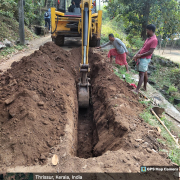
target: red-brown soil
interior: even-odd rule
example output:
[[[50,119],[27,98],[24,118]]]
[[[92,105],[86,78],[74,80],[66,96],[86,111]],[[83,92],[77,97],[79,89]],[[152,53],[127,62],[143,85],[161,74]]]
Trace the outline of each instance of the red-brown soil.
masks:
[[[94,153],[96,157],[100,155],[108,150],[114,151],[121,148],[127,151],[128,150],[136,149],[140,152],[142,150],[140,146],[145,141],[149,144],[145,147],[156,150],[159,150],[160,144],[156,140],[158,133],[156,128],[152,128],[139,117],[139,115],[144,109],[143,105],[138,102],[138,96],[132,93],[129,84],[119,79],[108,67],[107,63],[102,62],[102,58],[97,54],[93,56],[94,60],[92,64],[91,78],[92,80],[92,94],[94,113],[94,119],[96,126],[98,134],[99,139],[98,143],[94,146]],[[135,140],[137,139],[142,139],[139,141]],[[151,128],[150,132],[147,130]]]
[[[22,58],[21,62],[14,62],[11,69],[1,76],[0,83],[1,91],[0,100],[0,124],[1,122],[0,155],[1,165],[27,165],[34,164],[38,162],[43,163],[46,159],[52,146],[58,144],[60,136],[64,136],[64,127],[69,117],[74,116],[74,119],[77,119],[78,111],[77,96],[75,79],[77,72],[75,62],[70,58],[70,54],[66,51],[51,43],[47,43],[46,45],[40,48],[40,50],[27,57]]]
[[[172,165],[171,161],[167,158],[166,154],[158,151],[164,145],[157,143],[157,137],[161,138],[156,128],[149,125],[142,120],[139,115],[144,109],[143,105],[138,102],[138,96],[131,92],[131,88],[128,84],[117,77],[101,55],[93,52],[92,48],[89,53],[89,60],[91,71],[89,75],[91,79],[91,105],[89,110],[78,110],[77,92],[76,85],[78,81],[79,73],[79,65],[81,58],[81,48],[74,48],[70,52],[66,51],[52,43],[46,43],[40,50],[27,57],[24,57],[19,63],[13,63],[12,68],[2,75],[0,79],[0,134],[0,169],[8,166],[12,167],[29,165],[47,164],[35,171],[68,172],[138,172],[141,165]],[[53,168],[48,160],[55,152],[59,158],[59,164]]]

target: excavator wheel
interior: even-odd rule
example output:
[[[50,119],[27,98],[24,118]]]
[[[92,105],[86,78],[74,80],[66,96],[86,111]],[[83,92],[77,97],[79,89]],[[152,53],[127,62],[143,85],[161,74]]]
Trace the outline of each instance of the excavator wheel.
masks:
[[[101,46],[100,45],[100,39],[98,39],[97,42],[97,47]]]
[[[89,46],[92,47],[96,47],[100,46],[100,40],[98,40],[96,36],[94,36],[90,39],[89,44]]]
[[[61,46],[65,45],[64,44],[64,36],[62,35],[58,35],[54,40],[56,45]]]

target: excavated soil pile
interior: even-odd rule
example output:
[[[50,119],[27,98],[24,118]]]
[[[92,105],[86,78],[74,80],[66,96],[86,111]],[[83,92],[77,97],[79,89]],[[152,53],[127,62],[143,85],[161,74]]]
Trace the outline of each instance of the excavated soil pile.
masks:
[[[163,145],[156,140],[159,135],[157,128],[154,128],[146,123],[138,115],[143,112],[144,106],[138,102],[138,96],[131,92],[131,88],[129,84],[119,79],[112,71],[108,64],[103,61],[108,59],[101,60],[104,58],[98,54],[90,53],[90,63],[92,70],[91,69],[92,98],[94,113],[94,119],[96,126],[96,130],[94,131],[94,135],[95,139],[93,151],[94,156],[100,156],[105,152],[109,150],[114,151],[120,149],[131,152],[135,150],[144,152],[148,155],[150,153],[154,151],[152,150],[158,151],[160,147],[163,148]],[[98,139],[96,138],[96,134],[98,134]]]
[[[81,58],[81,48],[72,49],[70,52],[66,51],[52,43],[47,43],[29,57],[24,57],[20,62],[12,63],[12,68],[0,77],[0,134],[0,167],[10,166],[40,164],[45,163],[53,147],[58,147],[58,149],[54,148],[52,154],[55,153],[59,156],[60,162],[57,166],[59,172],[102,172],[106,171],[113,172],[138,172],[141,165],[172,165],[166,154],[158,152],[159,148],[163,149],[163,145],[157,142],[157,137],[161,138],[156,128],[150,126],[141,119],[139,115],[144,109],[143,105],[138,102],[138,96],[132,93],[129,84],[121,80],[112,72],[112,68],[105,62],[106,57],[96,53],[91,49],[89,53],[89,60],[91,71],[89,75],[91,79],[91,105],[89,109],[85,110],[78,110],[77,91],[76,87],[79,75],[79,65]],[[52,167],[50,163],[48,167]]]
[[[47,43],[37,51],[36,51],[31,55],[27,57],[23,57],[20,62],[14,62],[9,70],[1,76],[0,81],[0,134],[1,132],[0,141],[0,166],[7,165],[5,166],[16,165],[27,165],[39,163],[41,164],[45,162],[50,150],[50,148],[59,143],[59,138],[64,135],[64,127],[68,118],[72,118],[77,119],[78,111],[78,107],[76,85],[76,79],[78,71],[78,65],[77,68],[73,59],[72,59],[71,54],[52,43]]]
[[[88,115],[89,111],[83,112],[84,117],[84,126],[82,126],[82,119],[80,116],[80,135],[79,137],[81,145],[79,149],[81,153],[79,153],[78,157],[84,157],[84,158],[101,156],[103,154],[108,151],[118,151],[119,165],[119,171],[126,171],[126,167],[138,168],[143,165],[172,165],[170,160],[167,157],[166,153],[158,152],[161,149],[165,148],[164,145],[158,142],[156,138],[161,138],[157,128],[151,126],[144,122],[144,120],[140,118],[139,114],[143,113],[144,107],[138,100],[139,100],[138,96],[131,92],[132,88],[130,85],[117,77],[112,70],[111,66],[104,61],[108,61],[107,56],[102,51],[102,55],[95,53],[91,49],[89,56],[89,61],[91,69],[90,77],[91,79],[91,100],[93,108],[93,116]],[[112,163],[111,157],[109,157],[109,163]],[[82,133],[82,129],[84,129],[85,133]],[[105,157],[103,162],[107,161]],[[88,123],[89,120],[94,121]]]

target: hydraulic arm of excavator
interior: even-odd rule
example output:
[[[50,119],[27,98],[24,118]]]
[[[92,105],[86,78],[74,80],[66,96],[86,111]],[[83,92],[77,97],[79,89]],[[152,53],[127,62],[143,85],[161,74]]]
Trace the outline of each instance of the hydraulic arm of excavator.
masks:
[[[82,0],[81,3],[81,20],[82,28],[81,32],[82,36],[82,58],[80,66],[80,71],[81,75],[80,80],[78,84],[79,88],[78,91],[78,95],[79,107],[82,108],[87,108],[89,105],[89,85],[90,87],[89,79],[87,76],[87,75],[90,70],[88,60],[89,44],[89,40],[91,31],[92,15],[91,8],[92,10],[92,0]]]

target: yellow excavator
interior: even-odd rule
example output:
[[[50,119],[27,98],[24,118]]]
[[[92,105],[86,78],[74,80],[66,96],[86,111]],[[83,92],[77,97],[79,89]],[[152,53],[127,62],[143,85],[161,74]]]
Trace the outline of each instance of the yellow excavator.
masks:
[[[88,60],[89,46],[99,46],[100,44],[101,33],[102,17],[102,12],[100,9],[97,14],[95,7],[95,0],[92,4],[92,0],[76,0],[72,1],[68,0],[58,0],[58,4],[57,8],[51,8],[51,29],[52,39],[57,45],[62,46],[64,43],[64,37],[82,37],[82,59],[80,65],[80,70],[81,76],[78,85],[78,100],[80,108],[89,108],[89,89],[90,85],[88,76],[87,76],[90,71]]]

